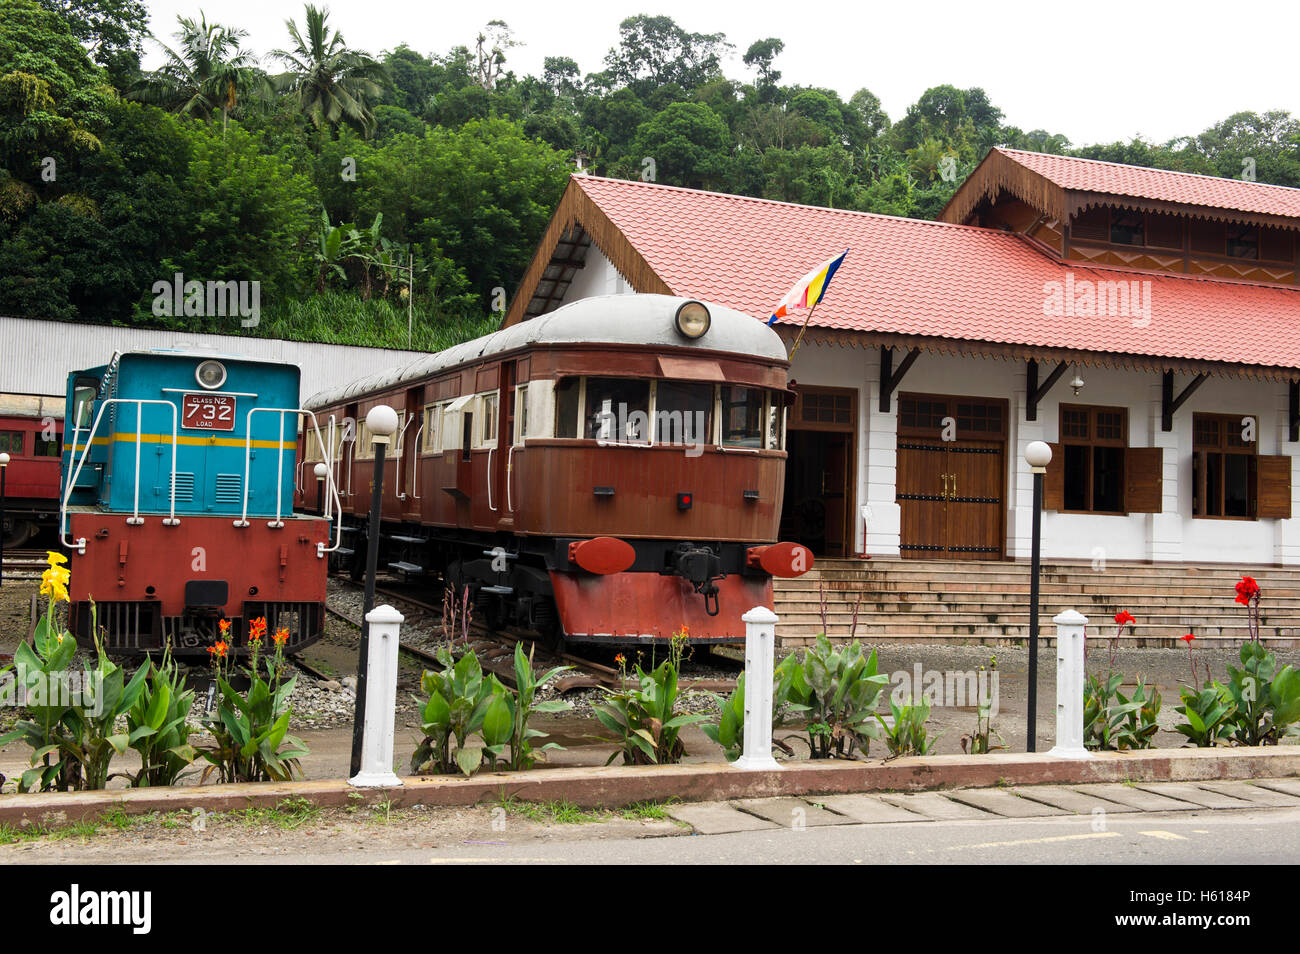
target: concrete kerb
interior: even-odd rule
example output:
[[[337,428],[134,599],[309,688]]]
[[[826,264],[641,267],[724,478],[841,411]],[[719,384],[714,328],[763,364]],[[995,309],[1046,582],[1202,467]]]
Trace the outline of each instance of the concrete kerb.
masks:
[[[994,753],[980,756],[950,755],[901,758],[890,761],[786,762],[780,771],[740,771],[720,763],[656,766],[575,767],[513,772],[481,773],[469,779],[436,776],[405,778],[401,787],[359,790],[342,780],[188,786],[67,793],[13,794],[0,796],[0,823],[16,827],[30,824],[59,825],[117,810],[130,814],[206,811],[224,812],[253,808],[272,808],[285,799],[305,799],[323,808],[387,801],[392,807],[431,806],[460,807],[496,803],[503,797],[535,802],[566,801],[587,808],[618,808],[645,801],[715,801],[765,797],[1101,782],[1199,781],[1300,776],[1300,745],[1253,749],[1188,749],[1098,753],[1091,760],[1059,759],[1046,754]]]

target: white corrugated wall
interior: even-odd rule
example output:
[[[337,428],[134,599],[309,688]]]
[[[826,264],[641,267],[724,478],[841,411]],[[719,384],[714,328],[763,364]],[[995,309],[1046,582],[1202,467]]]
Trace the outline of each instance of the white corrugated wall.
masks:
[[[0,394],[63,395],[68,371],[105,364],[115,351],[162,349],[208,351],[296,365],[301,369],[301,398],[376,372],[407,364],[423,356],[423,352],[286,341],[275,339],[165,331],[0,316]]]

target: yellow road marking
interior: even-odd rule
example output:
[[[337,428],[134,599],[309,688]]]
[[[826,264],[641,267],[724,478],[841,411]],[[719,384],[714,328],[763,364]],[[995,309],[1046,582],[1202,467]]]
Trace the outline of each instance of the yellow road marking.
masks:
[[[1185,836],[1171,832],[1160,830],[1152,830],[1148,831],[1140,831],[1139,834],[1163,840],[1187,840]]]
[[[1068,835],[1025,839],[1007,841],[948,846],[945,850],[958,850],[1005,847],[1054,843],[1087,839],[1120,837],[1120,832],[1092,832]]]

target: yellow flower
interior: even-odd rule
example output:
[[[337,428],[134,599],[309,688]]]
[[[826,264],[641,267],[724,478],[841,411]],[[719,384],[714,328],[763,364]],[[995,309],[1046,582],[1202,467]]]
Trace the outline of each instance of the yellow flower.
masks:
[[[69,596],[66,586],[66,571],[64,571],[64,579],[59,579],[58,572],[54,567],[44,572],[39,592],[43,595],[51,596],[58,602],[69,602]]]
[[[67,563],[67,557],[54,551],[47,551],[47,563],[53,568],[60,564],[63,564]]]

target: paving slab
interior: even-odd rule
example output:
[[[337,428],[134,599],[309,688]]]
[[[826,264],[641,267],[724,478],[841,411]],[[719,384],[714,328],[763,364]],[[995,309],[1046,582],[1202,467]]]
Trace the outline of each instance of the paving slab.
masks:
[[[1248,801],[1190,783],[1140,783],[1137,787],[1141,790],[1190,802],[1205,808],[1216,809],[1248,808],[1255,807]]]
[[[1293,795],[1267,788],[1260,784],[1253,784],[1243,781],[1208,781],[1196,783],[1198,787],[1242,799],[1256,807],[1300,807],[1300,794]]]
[[[953,800],[935,792],[921,792],[917,793],[885,794],[880,796],[882,800],[888,803],[926,816],[935,820],[953,820],[986,819],[993,817],[991,813]]]
[[[1041,802],[1021,797],[1008,789],[984,789],[960,790],[949,793],[951,799],[1004,817],[1019,818],[1072,814],[1072,811]]]
[[[855,823],[852,818],[818,807],[814,802],[822,802],[821,798],[811,797],[806,799],[788,797],[742,800],[732,803],[739,809],[786,828],[803,827],[816,827]]]
[[[1094,795],[1110,801],[1129,806],[1142,812],[1179,811],[1200,809],[1201,805],[1165,795],[1120,783],[1097,783],[1071,786],[1072,790]]]
[[[1026,798],[1045,803],[1077,814],[1090,815],[1098,809],[1108,812],[1120,813],[1137,812],[1138,808],[1109,801],[1068,787],[1047,785],[1035,785],[1008,789]]]
[[[1255,779],[1253,784],[1273,791],[1300,797],[1300,779],[1292,778],[1272,778],[1270,779]]]
[[[905,809],[889,803],[878,797],[864,794],[819,796],[813,799],[833,811],[846,816],[856,823],[869,824],[903,822],[927,822],[935,819]]]
[[[707,835],[773,829],[782,827],[769,821],[741,811],[729,803],[721,802],[706,802],[671,806],[667,812],[670,817],[689,824],[697,833]]]

